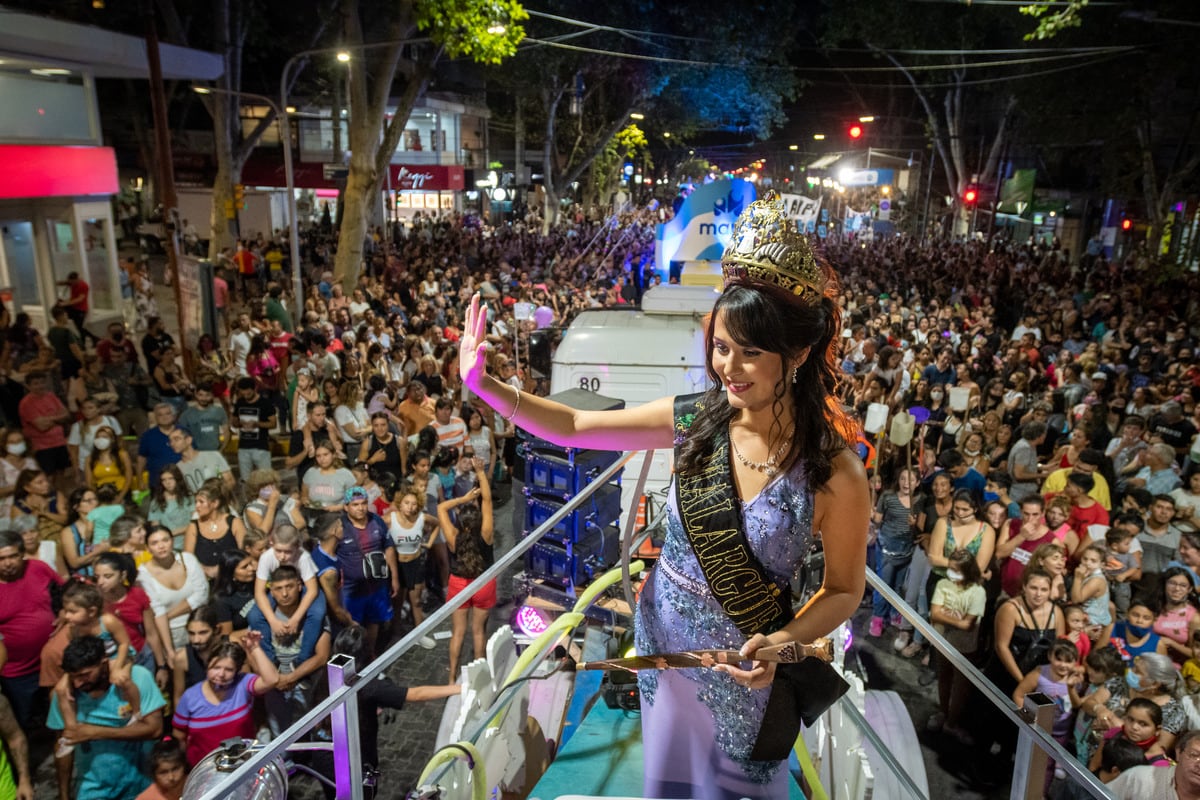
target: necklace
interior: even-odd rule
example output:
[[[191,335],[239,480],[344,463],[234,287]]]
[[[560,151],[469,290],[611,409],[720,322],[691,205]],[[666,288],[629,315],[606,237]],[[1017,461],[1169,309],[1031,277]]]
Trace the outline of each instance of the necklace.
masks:
[[[756,462],[745,457],[738,448],[731,434],[729,438],[734,455],[745,466],[765,474],[769,477],[774,477],[779,471],[778,464],[781,457],[791,442],[791,436],[784,439],[774,453],[770,455],[766,462]]]

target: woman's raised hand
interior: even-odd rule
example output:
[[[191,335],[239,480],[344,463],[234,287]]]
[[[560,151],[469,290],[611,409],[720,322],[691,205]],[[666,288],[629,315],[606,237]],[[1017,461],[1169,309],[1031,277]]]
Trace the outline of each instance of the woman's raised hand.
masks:
[[[465,317],[459,352],[459,374],[464,384],[474,390],[479,384],[486,371],[486,361],[485,357],[487,314],[486,308],[480,309],[480,295],[477,293],[473,295]]]

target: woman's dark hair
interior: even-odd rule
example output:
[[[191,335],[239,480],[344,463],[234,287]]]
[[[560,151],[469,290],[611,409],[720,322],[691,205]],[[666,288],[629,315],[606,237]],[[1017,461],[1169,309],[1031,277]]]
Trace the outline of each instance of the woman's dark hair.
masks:
[[[210,649],[206,663],[206,667],[211,667],[217,660],[228,658],[235,663],[235,672],[240,673],[246,661],[246,652],[240,645],[226,640],[222,640]]]
[[[842,409],[838,397],[840,370],[837,339],[841,329],[841,311],[836,301],[839,288],[836,278],[824,259],[817,259],[826,279],[824,295],[815,303],[799,303],[795,296],[772,284],[731,284],[717,301],[707,325],[706,354],[708,374],[715,386],[706,393],[703,406],[679,451],[679,472],[692,474],[703,468],[718,435],[725,435],[734,414],[720,377],[712,367],[714,326],[719,314],[734,342],[779,356],[782,361],[782,381],[775,387],[774,416],[771,437],[782,439],[789,434],[780,427],[785,394],[790,392],[794,402],[795,429],[784,464],[789,465],[800,459],[813,486],[822,486],[831,478],[833,459],[855,439],[854,424]],[[793,382],[787,364],[798,358],[806,348],[810,349]]]
[[[106,565],[122,576],[122,583],[127,587],[132,586],[137,576],[138,571],[134,560],[131,554],[109,551],[100,555],[96,560],[95,565]]]
[[[423,451],[428,454],[432,454],[437,451],[439,439],[436,429],[431,426],[426,426],[419,431],[417,435],[417,451]]]
[[[1085,659],[1085,664],[1104,675],[1106,679],[1122,675],[1127,667],[1119,651],[1113,645],[1106,645],[1091,651]]]
[[[68,497],[67,510],[67,526],[71,525],[78,521],[81,517],[77,510],[77,507],[85,495],[92,490],[90,487],[82,486],[74,489]]]
[[[368,390],[364,398],[364,404],[369,405],[375,395],[386,391],[387,384],[385,379],[380,375],[376,373],[371,375],[367,382]],[[379,345],[373,345],[374,348]]]
[[[234,576],[237,568],[249,555],[242,550],[237,548],[224,551],[218,556],[217,574],[214,585],[214,596],[230,596],[237,590],[236,581]]]
[[[456,537],[455,554],[457,560],[468,573],[477,576],[486,570],[487,566],[483,551],[484,544],[481,535],[483,517],[480,508],[472,503],[468,503],[459,507],[457,511],[458,536]]]
[[[363,627],[357,624],[352,624],[340,631],[332,645],[332,654],[349,656],[353,658],[357,667],[361,669],[366,667],[372,659],[369,646],[369,641]]]
[[[179,501],[192,497],[192,493],[177,464],[171,464],[160,469],[159,476],[170,473],[175,481],[175,493]],[[166,496],[161,479],[158,484],[151,488],[151,494],[150,507],[165,511],[166,503]]]
[[[446,447],[438,450],[432,461],[432,469],[445,469],[454,466],[458,461],[460,457],[458,448],[454,447]]]
[[[1167,601],[1166,584],[1170,579],[1182,576],[1188,580],[1191,587],[1184,601],[1195,606],[1194,596],[1195,582],[1192,571],[1182,566],[1173,566],[1164,570],[1159,579],[1158,594],[1158,601],[1161,608],[1165,609],[1167,606]]]
[[[28,487],[37,477],[44,474],[42,469],[23,469],[17,477],[15,495],[15,500],[24,500],[29,494]],[[53,496],[54,490],[52,486],[50,492]]]
[[[952,504],[960,502],[970,504],[974,513],[978,515],[980,511],[976,496],[972,491],[965,489],[958,489],[952,493]]]
[[[1140,709],[1146,712],[1153,724],[1157,727],[1161,727],[1163,720],[1163,714],[1162,707],[1152,700],[1145,698],[1133,698],[1128,701],[1125,710],[1127,712],[1134,709]]]

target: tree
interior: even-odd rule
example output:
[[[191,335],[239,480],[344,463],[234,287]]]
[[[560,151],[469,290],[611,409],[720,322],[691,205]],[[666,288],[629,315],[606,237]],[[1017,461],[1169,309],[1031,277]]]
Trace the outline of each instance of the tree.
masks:
[[[275,50],[275,64],[287,59],[277,49],[283,44],[273,32],[287,28],[282,19],[267,18],[268,6],[260,0],[217,0],[200,6],[212,14],[206,25],[192,26],[194,7],[183,5],[187,0],[156,0],[170,38],[178,43],[213,50],[222,56],[225,71],[216,82],[218,92],[202,96],[202,101],[212,120],[214,139],[214,153],[217,169],[213,184],[210,220],[209,258],[216,261],[221,249],[232,242],[226,208],[233,203],[234,185],[240,183],[243,166],[264,134],[276,120],[274,108],[268,107],[249,132],[244,131],[241,114],[245,58],[248,42],[256,52],[265,47]],[[310,49],[320,40],[327,28],[334,0],[321,0],[314,9],[314,21],[296,49]],[[292,74],[296,77],[301,70],[295,69]]]
[[[947,187],[959,211],[965,211],[962,194],[973,178],[984,185],[993,185],[1007,140],[1018,100],[1002,83],[979,83],[980,79],[992,80],[1011,68],[996,66],[976,66],[981,61],[996,63],[995,57],[968,58],[975,49],[1014,47],[1019,40],[1015,28],[1015,17],[984,8],[910,4],[889,0],[853,0],[840,4],[828,14],[823,39],[830,45],[865,44],[877,57],[873,65],[890,64],[907,83],[917,99],[929,139],[941,163]]]
[[[1095,190],[1124,201],[1132,216],[1147,221],[1147,239],[1158,256],[1176,203],[1200,190],[1200,70],[1194,55],[1194,29],[1200,25],[1200,9],[1185,0],[1158,3],[1154,14],[1103,5],[1089,7],[1086,25],[1056,30],[1052,43],[1061,48],[1090,48],[1101,55],[1086,69],[1072,73],[1072,80],[1025,87],[1021,95],[1026,127],[1040,140],[1070,142],[1062,158],[1082,158]],[[1171,256],[1179,237],[1170,237],[1166,253]]]
[[[479,63],[495,64],[512,54],[525,33],[520,23],[528,17],[521,5],[513,0],[340,0],[339,9],[343,44],[352,55],[348,66],[349,132],[349,170],[342,199],[344,205],[334,272],[350,293],[360,269],[370,213],[395,150],[415,104],[423,97],[437,63],[444,56],[470,58]],[[382,32],[378,42],[368,42],[363,33],[368,30]],[[392,88],[400,78],[403,87],[395,97]]]
[[[495,77],[495,84],[523,105],[520,116],[542,131],[543,226],[548,230],[557,220],[560,197],[572,184],[586,180],[597,158],[606,152],[614,136],[626,128],[632,112],[641,112],[647,120],[640,125],[652,144],[669,134],[677,139],[699,131],[729,131],[753,138],[766,136],[783,121],[782,102],[795,96],[799,83],[785,63],[793,29],[793,4],[748,5],[732,16],[727,8],[693,0],[654,5],[628,0],[605,4],[606,19],[620,20],[620,27],[578,21],[595,17],[594,4],[577,0],[554,0],[539,18],[536,41],[513,57]],[[593,185],[584,194],[597,194]]]

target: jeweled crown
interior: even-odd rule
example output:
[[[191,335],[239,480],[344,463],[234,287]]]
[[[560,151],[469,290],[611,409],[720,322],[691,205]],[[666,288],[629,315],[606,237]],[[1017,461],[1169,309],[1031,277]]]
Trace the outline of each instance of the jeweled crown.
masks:
[[[739,216],[734,226],[731,241],[722,258],[722,269],[725,287],[735,281],[773,283],[804,299],[819,299],[824,293],[825,277],[815,258],[807,237],[800,233],[788,218],[781,203],[774,199],[763,199],[754,202]]]

